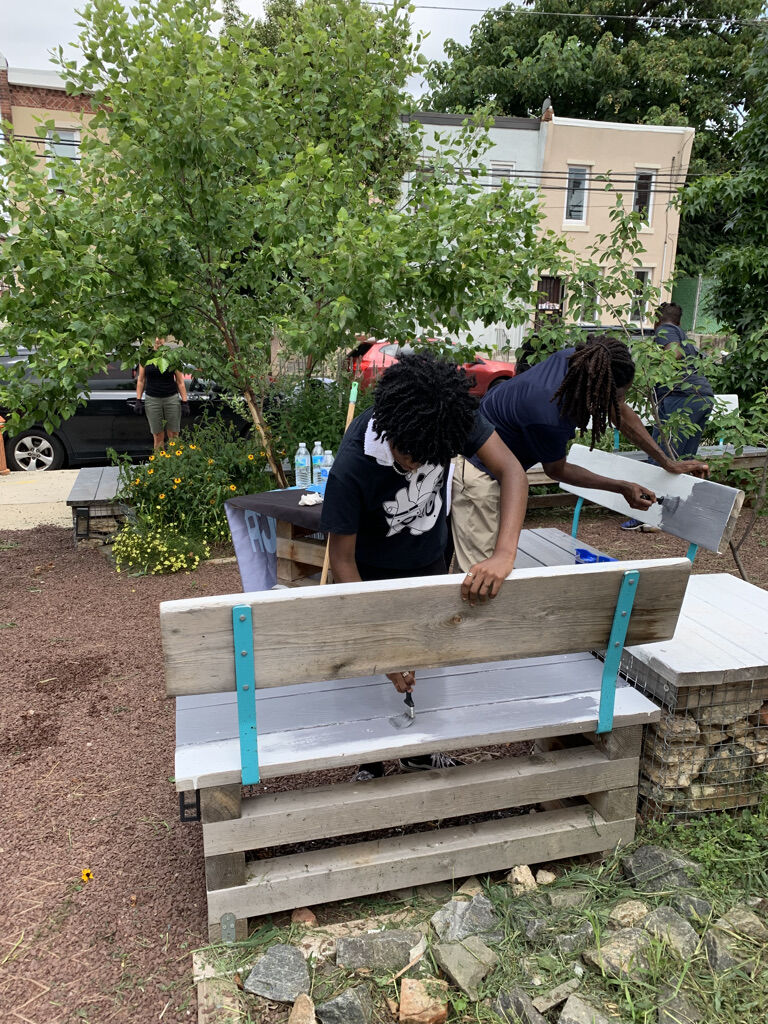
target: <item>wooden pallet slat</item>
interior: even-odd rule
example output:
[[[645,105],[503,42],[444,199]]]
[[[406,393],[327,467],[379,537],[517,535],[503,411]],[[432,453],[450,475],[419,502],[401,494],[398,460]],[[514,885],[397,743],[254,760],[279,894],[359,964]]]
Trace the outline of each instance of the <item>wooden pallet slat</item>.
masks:
[[[364,784],[348,783],[258,796],[244,802],[241,818],[203,825],[205,857],[376,830],[386,821],[388,827],[453,818],[470,814],[537,803],[557,791],[563,798],[615,789],[623,791],[637,783],[638,757],[609,761],[592,745],[549,753],[543,757],[496,760],[420,774],[417,778],[391,776]]]
[[[388,891],[396,888],[506,869],[513,866],[597,852],[632,841],[636,819],[606,823],[591,806],[579,806],[405,836],[250,862],[250,879],[246,885],[207,893],[210,921],[218,921],[223,914],[262,915],[295,907]]]

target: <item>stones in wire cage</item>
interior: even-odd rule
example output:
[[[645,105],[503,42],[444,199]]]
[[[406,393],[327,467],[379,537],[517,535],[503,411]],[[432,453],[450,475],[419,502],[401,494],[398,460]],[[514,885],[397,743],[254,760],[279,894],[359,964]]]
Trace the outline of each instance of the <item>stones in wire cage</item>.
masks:
[[[757,689],[741,688],[704,688],[682,691],[680,704],[674,709],[665,711],[659,723],[648,727],[641,757],[639,794],[647,809],[686,813],[753,805],[758,801],[761,788],[768,777],[768,682]]]

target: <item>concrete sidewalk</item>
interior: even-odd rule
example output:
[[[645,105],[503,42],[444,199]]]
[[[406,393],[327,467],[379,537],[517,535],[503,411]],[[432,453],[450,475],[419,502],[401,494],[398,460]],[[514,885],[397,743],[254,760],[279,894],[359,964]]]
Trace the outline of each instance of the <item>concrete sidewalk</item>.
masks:
[[[73,486],[79,469],[38,472],[28,472],[15,471],[0,477],[0,530],[11,530],[30,529],[43,524],[50,524],[72,528],[72,512],[65,502]]]

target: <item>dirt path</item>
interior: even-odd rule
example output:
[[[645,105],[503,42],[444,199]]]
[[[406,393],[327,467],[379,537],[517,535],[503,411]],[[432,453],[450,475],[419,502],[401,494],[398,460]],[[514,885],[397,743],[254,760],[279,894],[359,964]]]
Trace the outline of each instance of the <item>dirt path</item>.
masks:
[[[204,566],[193,576],[131,578],[115,574],[101,553],[84,547],[73,551],[70,530],[50,526],[1,535],[0,550],[3,608],[0,612],[3,694],[0,706],[0,779],[2,786],[0,853],[0,1020],[30,1024],[141,1024],[161,1020],[166,1024],[197,1019],[191,982],[190,951],[205,942],[204,881],[199,827],[180,824],[173,784],[174,708],[164,697],[157,609],[160,600],[232,592],[241,589],[235,565]],[[685,543],[665,536],[619,532],[617,516],[586,513],[579,536],[620,558],[683,555]],[[754,583],[768,587],[768,519],[762,520],[743,552]],[[702,554],[695,570],[736,572],[730,559]],[[565,516],[539,515],[527,525],[565,526]],[[81,882],[83,869],[93,871],[93,882]]]

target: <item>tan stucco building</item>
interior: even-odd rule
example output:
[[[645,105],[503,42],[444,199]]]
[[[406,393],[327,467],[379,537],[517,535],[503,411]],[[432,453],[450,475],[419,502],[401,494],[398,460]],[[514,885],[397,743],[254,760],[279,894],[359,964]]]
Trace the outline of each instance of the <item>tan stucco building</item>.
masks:
[[[0,118],[12,125],[13,137],[29,143],[38,153],[42,164],[53,153],[77,160],[82,136],[92,115],[90,98],[86,95],[68,95],[62,78],[53,70],[9,68],[7,61],[0,53]],[[39,125],[52,122],[52,127],[47,130],[43,139],[38,136]]]
[[[616,193],[621,193],[625,210],[636,210],[644,220],[639,234],[645,250],[640,257],[643,265],[635,270],[635,277],[662,290],[662,301],[670,298],[669,282],[674,268],[679,226],[679,213],[673,201],[678,190],[685,183],[695,131],[687,127],[624,124],[557,117],[550,108],[543,114],[539,131],[541,192],[545,217],[544,226],[565,235],[573,251],[586,256],[600,235],[610,235],[613,224],[609,215],[616,202]],[[596,318],[605,325],[613,321],[610,309],[600,309]],[[548,286],[550,303],[557,305],[557,286],[554,282]],[[639,323],[645,311],[635,305],[631,318]],[[600,176],[609,180],[615,193],[606,191],[606,183]]]

